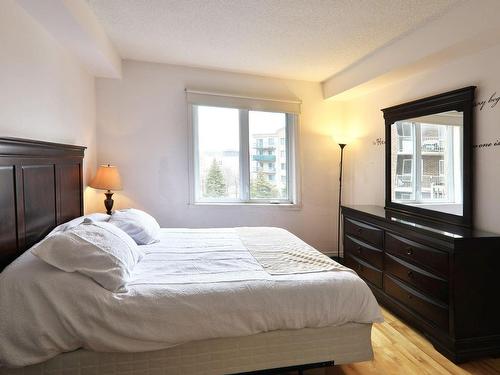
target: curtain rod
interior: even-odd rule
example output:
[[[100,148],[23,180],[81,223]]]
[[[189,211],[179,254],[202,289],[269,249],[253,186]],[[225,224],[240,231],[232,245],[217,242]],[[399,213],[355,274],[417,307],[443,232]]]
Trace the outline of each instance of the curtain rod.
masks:
[[[187,93],[198,94],[216,96],[227,97],[243,99],[256,100],[269,101],[287,103],[300,104],[303,102],[300,100],[293,100],[265,98],[247,96],[235,95],[220,93],[193,90],[185,89],[186,94]]]

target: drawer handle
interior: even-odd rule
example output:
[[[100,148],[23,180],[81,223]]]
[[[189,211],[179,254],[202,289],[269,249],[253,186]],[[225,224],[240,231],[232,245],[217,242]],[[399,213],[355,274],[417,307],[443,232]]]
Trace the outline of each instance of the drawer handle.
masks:
[[[408,296],[408,299],[412,299],[413,297],[409,292],[407,296]]]
[[[407,274],[409,278],[413,278],[413,273],[411,270],[407,272]]]
[[[360,235],[362,233],[362,229],[361,228],[357,228],[357,231]]]
[[[406,250],[406,254],[408,255],[412,255],[413,253],[413,248],[411,247],[407,247]]]
[[[362,247],[360,246],[359,245],[356,249],[359,254],[363,253],[362,252]]]

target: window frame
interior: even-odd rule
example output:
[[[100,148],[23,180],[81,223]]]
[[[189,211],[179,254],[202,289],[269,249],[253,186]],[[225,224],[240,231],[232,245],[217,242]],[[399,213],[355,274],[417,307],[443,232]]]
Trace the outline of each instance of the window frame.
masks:
[[[301,183],[299,161],[299,114],[280,111],[268,111],[260,109],[248,109],[229,106],[196,103],[188,103],[188,154],[189,206],[205,206],[210,205],[219,206],[236,205],[275,206],[297,208],[301,208],[300,193]],[[240,199],[199,199],[198,189],[200,185],[199,176],[198,138],[197,123],[197,106],[229,108],[237,109],[239,113],[239,123],[240,151],[239,160],[240,182]],[[250,197],[250,173],[251,168],[249,134],[249,111],[282,113],[286,114],[286,132],[285,130],[287,160],[286,171],[288,197],[284,199],[276,198],[271,199]]]

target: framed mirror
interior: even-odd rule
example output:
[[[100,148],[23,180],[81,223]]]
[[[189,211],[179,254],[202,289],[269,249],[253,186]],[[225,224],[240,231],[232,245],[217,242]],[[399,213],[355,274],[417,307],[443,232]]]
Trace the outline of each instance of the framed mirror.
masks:
[[[472,131],[473,123],[472,112],[475,87],[473,86],[383,109],[386,129],[386,208],[416,215],[452,224],[468,227],[472,226],[472,175],[471,171]]]

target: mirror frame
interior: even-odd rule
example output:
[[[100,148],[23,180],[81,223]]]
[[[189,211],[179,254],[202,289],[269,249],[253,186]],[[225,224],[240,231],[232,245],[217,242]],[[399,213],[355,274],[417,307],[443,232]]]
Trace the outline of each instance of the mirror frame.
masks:
[[[382,109],[385,121],[385,157],[386,187],[385,208],[425,218],[466,227],[472,227],[472,163],[473,104],[476,86],[470,86],[464,88],[390,107]],[[454,110],[463,112],[463,215],[461,216],[393,202],[391,191],[392,186],[391,171],[391,125],[397,121],[444,112]]]

